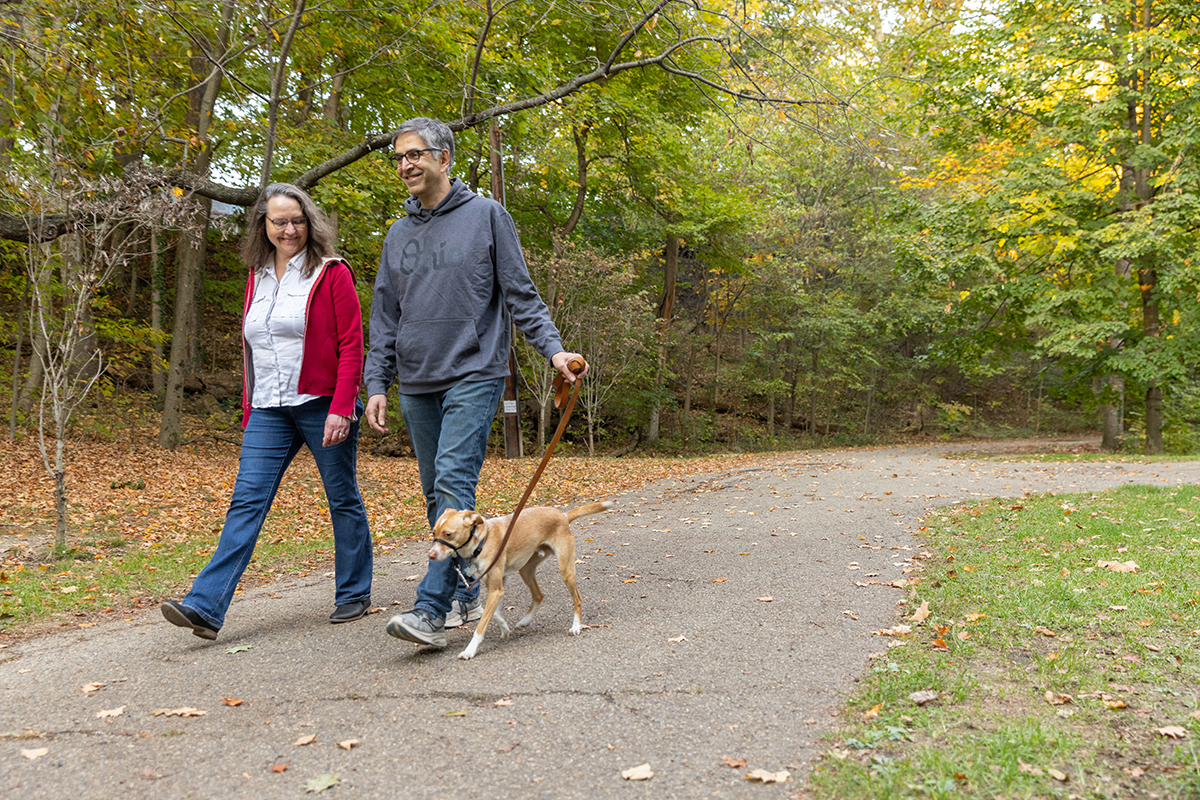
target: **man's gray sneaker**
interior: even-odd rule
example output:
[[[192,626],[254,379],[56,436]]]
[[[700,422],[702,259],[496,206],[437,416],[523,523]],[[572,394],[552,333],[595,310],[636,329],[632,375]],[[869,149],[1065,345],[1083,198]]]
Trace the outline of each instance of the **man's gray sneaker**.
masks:
[[[482,617],[483,605],[482,598],[477,596],[475,600],[467,602],[456,599],[452,600],[451,609],[447,615],[444,624],[444,628],[455,628],[478,620]]]
[[[446,646],[445,626],[443,618],[423,609],[416,609],[396,615],[390,619],[385,629],[391,636],[412,642],[441,648]]]

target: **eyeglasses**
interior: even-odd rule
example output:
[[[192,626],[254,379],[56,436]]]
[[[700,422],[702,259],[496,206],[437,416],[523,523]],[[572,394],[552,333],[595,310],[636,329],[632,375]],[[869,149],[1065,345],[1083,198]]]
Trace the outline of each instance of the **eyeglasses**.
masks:
[[[307,218],[302,217],[291,219],[268,219],[268,221],[275,230],[285,230],[289,225],[293,226],[297,230],[305,228],[308,224]]]
[[[387,156],[388,160],[398,166],[404,158],[411,164],[415,164],[420,161],[424,152],[440,152],[439,148],[423,148],[419,149],[413,149],[403,153],[392,153]]]

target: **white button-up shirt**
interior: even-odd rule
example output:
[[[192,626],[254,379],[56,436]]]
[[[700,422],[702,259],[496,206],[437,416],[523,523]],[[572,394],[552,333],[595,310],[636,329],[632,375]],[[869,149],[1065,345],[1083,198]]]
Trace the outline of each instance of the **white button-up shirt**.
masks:
[[[312,287],[322,270],[318,268],[307,279],[301,276],[306,251],[302,251],[288,261],[282,281],[278,280],[272,263],[258,273],[251,305],[245,314],[244,335],[250,349],[254,379],[251,406],[261,408],[302,405],[318,396],[298,393],[298,382],[302,359],[308,297]]]

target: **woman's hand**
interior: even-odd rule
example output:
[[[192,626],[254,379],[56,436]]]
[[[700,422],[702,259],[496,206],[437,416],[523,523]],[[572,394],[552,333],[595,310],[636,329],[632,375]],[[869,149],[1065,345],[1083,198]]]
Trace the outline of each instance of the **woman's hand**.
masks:
[[[330,413],[325,422],[323,442],[322,443],[324,447],[328,447],[340,444],[344,442],[349,433],[351,427],[349,418],[341,415]]]

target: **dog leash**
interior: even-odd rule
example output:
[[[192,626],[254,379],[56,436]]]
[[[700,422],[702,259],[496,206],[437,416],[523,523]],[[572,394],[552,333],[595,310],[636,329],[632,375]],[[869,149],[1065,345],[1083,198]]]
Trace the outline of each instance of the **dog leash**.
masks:
[[[563,375],[559,373],[553,381],[555,394],[554,403],[556,408],[564,408],[560,421],[541,461],[514,511],[504,536],[491,562],[466,588],[471,589],[479,585],[485,576],[498,561],[516,524],[520,513],[531,495],[567,425],[582,384],[581,380],[574,381],[574,391],[571,390]],[[580,358],[572,358],[566,366],[577,376],[585,370],[587,364]]]

